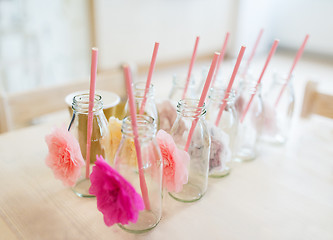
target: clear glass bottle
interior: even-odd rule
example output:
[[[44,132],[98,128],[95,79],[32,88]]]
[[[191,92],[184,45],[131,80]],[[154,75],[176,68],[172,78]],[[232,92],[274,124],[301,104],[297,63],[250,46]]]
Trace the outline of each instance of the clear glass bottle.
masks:
[[[229,94],[229,96],[226,100],[226,106],[222,114],[218,127],[222,132],[218,133],[213,126],[215,126],[216,121],[219,110],[221,105],[224,100],[225,94],[225,88],[216,88],[210,88],[209,100],[207,106],[207,116],[206,118],[209,124],[210,131],[211,135],[211,151],[210,156],[209,177],[222,177],[227,175],[230,173],[231,165],[231,160],[235,155],[235,142],[237,133],[238,123],[238,119],[237,114],[235,108],[235,92],[233,89]]]
[[[185,87],[186,81],[186,77],[179,77],[176,75],[173,76],[173,82],[172,87],[169,95],[169,99],[176,107],[178,103],[178,101],[182,99]],[[195,84],[195,80],[193,76],[191,76],[187,91],[185,97],[186,98],[190,98],[190,99],[195,97],[195,87],[194,89]]]
[[[158,144],[155,139],[156,129],[153,118],[149,116],[141,115],[137,115],[137,123],[142,160],[142,169],[138,169],[137,159],[130,116],[123,119],[122,130],[123,136],[115,157],[115,169],[129,182],[130,182],[137,192],[141,195],[139,172],[142,171],[145,179],[145,185],[148,191],[149,207],[144,210],[139,212],[138,222],[125,225],[118,224],[121,228],[127,231],[135,233],[140,233],[148,231],[154,228],[160,222],[162,211],[162,178],[163,164]]]
[[[293,81],[293,75],[287,83],[287,76],[283,76],[277,73],[273,74],[273,80],[271,86],[263,96],[264,104],[264,121],[261,138],[263,141],[275,144],[283,144],[287,141],[292,123],[292,118],[294,110],[294,104],[295,100],[294,91],[292,83]],[[280,92],[284,85],[286,86],[277,106],[276,102],[280,93]]]
[[[188,150],[190,157],[190,163],[188,167],[188,183],[184,185],[182,191],[178,193],[168,193],[175,199],[184,202],[193,202],[199,200],[205,193],[207,189],[209,164],[210,148],[210,144],[211,144],[209,132],[205,120],[206,110],[205,106],[198,108],[198,100],[190,99],[184,99],[179,101],[177,108],[177,118],[171,130],[171,134],[173,137],[178,148],[184,150],[188,138],[189,132],[193,122],[197,121],[196,127],[194,129],[190,144]]]
[[[144,109],[143,114],[149,116],[153,118],[155,124],[159,125],[159,120],[158,113],[154,97],[154,87],[152,83],[149,88],[149,90],[146,96],[146,101]],[[138,115],[142,104],[145,91],[146,83],[144,82],[137,82],[133,84],[133,90],[137,112]],[[128,102],[127,100],[124,110],[124,117],[129,116],[130,114],[129,109]]]
[[[202,70],[200,75],[200,79],[197,87],[196,88],[196,96],[200,96],[202,92],[208,75],[209,71],[209,66],[205,66],[201,68],[203,69]],[[213,81],[215,76],[214,75],[211,85],[212,87]],[[220,74],[219,75],[220,77]]]
[[[87,130],[88,113],[89,103],[89,94],[81,94],[74,96],[72,105],[73,113],[72,119],[68,128],[68,129],[78,140],[83,158],[86,159]],[[96,159],[96,155],[102,155],[104,158],[105,156],[104,150],[102,146],[102,139],[106,136],[107,132],[107,121],[103,111],[103,107],[102,96],[95,94],[94,106],[93,111],[93,126],[91,138],[90,161],[90,173]],[[81,176],[78,181],[73,188],[73,190],[78,196],[83,197],[94,197],[93,195],[89,194],[90,180],[89,178],[85,178],[86,168],[87,167],[83,166],[81,172]]]
[[[254,85],[256,81],[253,75],[248,71],[248,73],[244,75],[239,73],[236,78],[235,82],[238,83],[236,87],[235,88],[235,107],[237,114],[238,117],[240,117],[242,112],[241,112],[244,107],[244,104],[246,104],[244,100],[244,97],[240,95],[245,93],[243,92],[248,90],[247,89],[252,85],[253,86]]]
[[[162,129],[167,132],[170,133],[172,127],[177,117],[177,112],[176,108],[179,100],[181,100],[184,91],[186,78],[181,78],[179,79],[175,74],[173,77],[173,83],[172,88],[169,95],[169,99],[167,99],[163,101],[158,104],[159,122],[160,123],[159,128]],[[191,96],[192,99],[194,96],[194,81],[192,77],[191,77],[186,96]]]
[[[258,84],[254,81],[242,83],[242,87],[238,96],[238,99],[236,99],[236,103],[242,102],[242,104],[238,104],[239,120],[236,143],[237,143],[237,149],[236,160],[241,161],[247,161],[255,159],[257,155],[257,142],[260,136],[263,123],[263,103],[261,95],[261,84],[257,85]],[[253,93],[257,92],[256,93],[248,110],[245,116],[242,122],[242,115]]]

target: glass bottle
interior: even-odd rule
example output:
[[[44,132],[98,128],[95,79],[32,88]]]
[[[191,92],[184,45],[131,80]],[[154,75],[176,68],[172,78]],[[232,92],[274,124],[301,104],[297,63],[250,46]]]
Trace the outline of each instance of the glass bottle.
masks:
[[[188,183],[184,185],[182,191],[178,193],[168,193],[176,200],[184,202],[191,202],[199,200],[205,193],[207,189],[210,148],[210,135],[205,121],[206,109],[204,104],[203,107],[197,107],[199,100],[189,99],[184,99],[179,101],[177,108],[177,118],[171,130],[171,134],[173,137],[178,148],[184,150],[193,121],[197,121],[196,128],[195,126],[188,150],[190,158],[190,163],[188,167]]]
[[[122,139],[117,151],[115,158],[115,169],[130,183],[141,196],[139,173],[141,171],[144,173],[145,185],[148,191],[148,196],[150,209],[146,209],[139,212],[138,222],[125,225],[118,224],[121,228],[127,231],[135,233],[139,233],[148,231],[154,228],[160,221],[162,212],[162,177],[163,165],[159,147],[155,139],[156,129],[153,118],[149,116],[141,115],[137,115],[138,138],[140,143],[142,160],[142,169],[138,169],[136,150],[135,148],[131,121],[131,117],[126,117],[123,119],[122,130]]]
[[[294,91],[292,83],[293,81],[293,75],[287,83],[287,77],[274,72],[273,81],[270,87],[264,95],[263,97],[264,103],[264,121],[261,138],[263,141],[275,144],[283,144],[287,141],[292,123],[292,118],[294,110],[294,101],[295,103]],[[277,100],[281,90],[285,84],[285,88],[283,94],[282,94],[278,104],[276,105]]]
[[[68,129],[78,140],[83,158],[86,159],[87,130],[88,115],[89,101],[89,94],[85,93],[74,96],[72,105],[73,113],[72,119],[68,128]],[[107,121],[103,111],[103,107],[102,96],[95,94],[93,113],[93,126],[91,138],[91,146],[89,160],[90,158],[90,173],[96,159],[96,155],[102,155],[104,158],[105,156],[104,150],[102,146],[102,139],[106,136],[107,132]],[[89,178],[85,178],[86,166],[83,166],[81,172],[81,176],[76,184],[74,185],[73,190],[78,196],[83,197],[94,197],[93,195],[89,194],[90,180]]]
[[[183,94],[185,89],[186,81],[186,77],[178,77],[176,74],[175,76],[174,74],[172,83],[173,82],[171,90],[169,96],[169,100],[176,106],[177,106],[179,99],[180,101],[183,97]],[[195,84],[195,80],[193,76],[191,76],[187,91],[185,97],[186,98],[194,98],[195,96],[195,90],[194,86]]]
[[[159,125],[159,120],[158,113],[154,97],[154,88],[153,84],[151,84],[147,93],[146,97],[146,101],[143,113],[143,115],[151,116],[154,120],[155,124]],[[145,91],[146,83],[141,81],[142,82],[137,82],[133,84],[133,90],[137,112],[138,115],[142,104]],[[125,115],[123,116],[125,117],[130,115],[129,111],[128,102],[127,100],[124,110]]]
[[[233,90],[230,91],[229,96],[226,100],[226,106],[222,114],[218,127],[222,132],[218,133],[214,128],[218,113],[221,105],[224,100],[226,88],[210,88],[209,101],[207,107],[207,116],[206,118],[209,124],[210,131],[211,135],[211,151],[210,155],[209,176],[212,177],[222,177],[228,175],[230,172],[231,164],[231,160],[235,155],[235,142],[237,133],[238,123],[238,119],[237,114],[235,108],[235,91]]]
[[[181,100],[184,92],[186,78],[178,78],[175,74],[173,77],[173,82],[171,90],[169,95],[169,99],[164,100],[162,101],[158,104],[159,122],[160,123],[159,128],[162,129],[168,133],[170,133],[172,127],[177,117],[177,112],[176,108],[179,100]],[[193,77],[191,77],[186,96],[191,96],[191,98],[194,97],[194,82]]]
[[[238,105],[239,120],[236,143],[237,143],[237,147],[236,160],[243,161],[247,161],[255,159],[257,155],[257,142],[260,136],[263,123],[263,103],[261,93],[261,84],[257,85],[256,81],[251,81],[242,83],[242,87],[237,100],[236,101],[243,103]],[[242,122],[242,116],[245,108],[249,101],[253,93],[256,93],[248,110],[245,116]]]
[[[242,112],[241,112],[244,107],[245,102],[244,101],[244,97],[240,95],[245,93],[243,92],[246,91],[247,91],[251,84],[254,85],[256,81],[253,75],[248,70],[246,74],[238,74],[235,81],[237,85],[235,88],[235,107],[237,114],[238,117],[240,117]]]
[[[197,87],[196,88],[196,96],[200,96],[202,92],[208,75],[209,71],[209,66],[205,66],[201,68],[203,69],[202,70],[200,75],[200,79]],[[214,75],[211,85],[212,86],[214,79],[215,76]],[[220,77],[220,74],[219,75]]]

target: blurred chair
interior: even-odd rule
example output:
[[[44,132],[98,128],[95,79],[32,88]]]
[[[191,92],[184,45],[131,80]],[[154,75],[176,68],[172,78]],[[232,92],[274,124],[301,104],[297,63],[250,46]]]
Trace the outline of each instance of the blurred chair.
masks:
[[[42,88],[26,92],[10,94],[0,93],[0,133],[2,133],[14,129],[30,125],[33,121],[35,119],[44,115],[66,109],[67,107],[64,99],[69,94],[76,91],[89,90],[89,81],[87,78],[86,80],[59,86],[47,88]],[[96,89],[111,91],[119,95],[123,101],[126,97],[126,90],[122,66],[100,74],[98,74],[96,82]]]
[[[325,93],[320,93],[317,89],[317,84],[316,82],[308,81],[305,88],[301,117],[305,118],[311,115],[311,114],[315,114],[330,118],[333,118],[333,95],[323,94]]]

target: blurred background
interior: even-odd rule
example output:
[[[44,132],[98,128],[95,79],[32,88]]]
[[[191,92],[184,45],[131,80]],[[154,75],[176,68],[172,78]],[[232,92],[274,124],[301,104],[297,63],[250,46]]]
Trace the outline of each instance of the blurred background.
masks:
[[[227,30],[231,34],[226,56],[233,59],[238,52],[241,44],[252,47],[260,29],[266,29],[257,52],[258,55],[267,52],[275,37],[280,39],[278,51],[290,51],[295,54],[306,34],[310,33],[310,39],[305,50],[304,56],[312,56],[332,62],[333,56],[333,18],[333,0],[255,0],[251,1],[241,0],[141,0],[55,0],[51,1],[35,0],[0,0],[0,90],[10,93],[28,90],[38,87],[55,85],[89,77],[90,67],[90,48],[96,45],[99,49],[99,70],[101,71],[116,67],[125,62],[143,65],[149,65],[154,41],[160,41],[160,47],[157,64],[178,59],[190,59],[196,35],[200,35],[201,39],[198,50],[198,56],[211,56],[214,51],[219,51]]]

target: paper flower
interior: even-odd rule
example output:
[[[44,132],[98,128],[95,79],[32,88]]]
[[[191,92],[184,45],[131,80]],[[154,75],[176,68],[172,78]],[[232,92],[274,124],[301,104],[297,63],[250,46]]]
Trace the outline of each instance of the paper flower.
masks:
[[[208,125],[211,137],[210,162],[209,160],[209,171],[213,171],[215,170],[220,171],[224,170],[226,166],[226,162],[232,161],[231,160],[231,151],[229,143],[230,142],[229,135],[228,135],[221,129],[212,124]]]
[[[170,135],[163,130],[159,130],[156,136],[157,141],[159,145],[163,161],[163,184],[166,189],[171,192],[179,192],[182,190],[183,184],[186,184],[188,180],[188,174],[187,165],[189,164],[190,158],[189,154],[182,150],[178,149],[171,135]]]
[[[126,159],[126,163],[128,166],[132,166],[137,167],[137,156],[135,147],[134,140],[133,138],[126,138],[124,141],[123,146],[122,153],[126,154],[121,156],[124,159]]]
[[[156,105],[158,106],[157,107],[159,116],[159,125],[160,129],[162,129],[167,132],[171,132],[170,131],[177,117],[177,113],[176,109],[171,103],[169,100],[166,100]]]
[[[110,226],[116,223],[127,224],[130,222],[136,223],[140,210],[144,210],[144,203],[140,195],[135,191],[134,187],[115,170],[109,165],[105,161],[102,156],[96,156],[97,160],[90,176],[91,184],[89,191],[89,193],[95,195],[97,200],[97,209],[102,212],[104,216],[104,221],[107,226]]]
[[[76,138],[64,127],[60,128],[55,128],[53,132],[45,137],[45,140],[48,146],[49,152],[45,159],[46,165],[52,169],[56,179],[60,179],[64,185],[73,186],[79,177],[81,173],[81,168],[85,163],[81,153],[79,144]]]
[[[279,132],[279,129],[277,123],[277,117],[276,110],[270,105],[266,103],[264,103],[263,108],[263,118],[264,118],[263,122],[264,122],[263,126],[263,130],[266,134],[270,135],[274,135]]]
[[[110,117],[108,124],[108,132],[104,138],[102,139],[101,143],[105,151],[106,159],[112,164],[114,160],[115,155],[120,143],[122,136],[121,130],[122,126],[122,122],[118,119],[114,117]]]
[[[102,139],[101,143],[105,151],[105,155],[107,160],[108,160],[111,165],[114,164],[114,159],[122,138],[122,134],[121,130],[122,126],[122,122],[118,119],[114,117],[110,117],[108,125],[108,132],[104,138]],[[134,142],[134,140],[130,138],[126,138],[123,143],[123,148],[127,149],[121,151],[126,153],[126,154],[125,158],[128,160],[128,164],[132,166],[137,166],[137,160],[135,147]]]
[[[245,102],[243,97],[244,96],[240,95],[236,98],[235,104],[235,108],[239,117],[240,117],[243,111]]]

